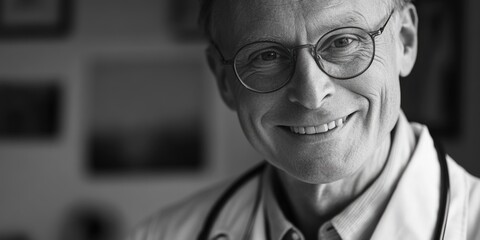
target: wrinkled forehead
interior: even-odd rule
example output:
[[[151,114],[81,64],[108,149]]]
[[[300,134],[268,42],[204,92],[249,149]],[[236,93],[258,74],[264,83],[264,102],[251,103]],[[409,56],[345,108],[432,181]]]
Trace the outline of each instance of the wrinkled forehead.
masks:
[[[374,23],[380,18],[391,10],[391,4],[392,0],[216,0],[212,10],[212,35],[215,41],[221,43],[237,46],[253,41],[265,39],[272,40],[276,38],[284,38],[286,33],[305,31],[321,32],[329,29],[348,25],[369,28],[369,24]],[[303,35],[308,38],[308,33]]]

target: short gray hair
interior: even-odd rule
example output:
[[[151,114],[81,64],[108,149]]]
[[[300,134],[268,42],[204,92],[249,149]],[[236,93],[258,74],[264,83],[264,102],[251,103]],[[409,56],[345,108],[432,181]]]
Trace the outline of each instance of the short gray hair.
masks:
[[[199,26],[204,33],[205,35],[208,39],[212,39],[212,31],[211,26],[212,28],[211,17],[214,0],[199,0],[200,4],[200,11],[198,16],[198,22]],[[392,0],[395,8],[399,8],[400,9],[405,5],[408,3],[412,2],[412,0]]]

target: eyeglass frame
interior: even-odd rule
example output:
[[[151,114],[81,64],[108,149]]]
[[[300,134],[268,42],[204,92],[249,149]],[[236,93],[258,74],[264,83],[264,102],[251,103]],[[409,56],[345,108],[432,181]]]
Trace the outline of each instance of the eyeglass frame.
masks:
[[[310,54],[311,54],[320,70],[328,76],[335,79],[340,80],[346,80],[354,78],[359,76],[369,69],[375,57],[376,51],[375,38],[381,35],[384,31],[395,10],[395,7],[390,13],[387,19],[383,25],[378,29],[374,31],[368,31],[363,28],[355,26],[342,27],[333,29],[327,32],[321,36],[315,44],[304,44],[292,47],[287,47],[279,42],[271,41],[257,41],[246,44],[239,48],[231,59],[225,59],[218,46],[213,40],[210,41],[211,43],[219,54],[223,65],[231,65],[238,81],[246,88],[251,91],[257,93],[269,93],[274,92],[282,88],[290,82],[295,72],[295,67],[286,81],[278,87],[272,90],[264,91],[260,91],[253,88],[244,83],[239,75],[235,65],[236,58],[240,51],[241,51],[246,47],[254,44],[263,43],[270,43],[277,44],[288,50],[290,56],[293,60],[293,65],[295,66],[297,59],[296,55],[296,51],[300,49],[306,48],[310,49]],[[322,67],[320,63],[321,58],[315,50],[320,42],[324,37],[332,32],[344,29],[348,29],[346,28],[351,28],[360,30],[368,34],[372,40],[373,46],[373,53],[368,65],[365,69],[354,75],[350,77],[337,77],[333,76],[325,71]]]

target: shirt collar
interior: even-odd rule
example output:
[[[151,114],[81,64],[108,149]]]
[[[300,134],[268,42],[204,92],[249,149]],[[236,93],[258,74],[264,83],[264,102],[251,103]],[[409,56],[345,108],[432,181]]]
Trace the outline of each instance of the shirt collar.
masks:
[[[345,209],[337,215],[330,221],[326,223],[333,226],[338,234],[343,239],[369,239],[375,228],[376,224],[380,218],[391,195],[394,190],[399,178],[403,171],[414,148],[416,140],[413,132],[402,112],[397,123],[395,134],[393,138],[392,145],[385,167],[375,181],[355,200]],[[263,180],[267,182],[264,189],[264,200],[267,222],[268,232],[272,240],[280,240],[284,237],[286,233],[292,230],[300,232],[285,216],[273,192],[272,187],[271,176],[273,172],[271,168],[268,168]]]
[[[275,240],[281,240],[290,230],[294,230],[300,233],[293,224],[289,221],[288,221],[280,207],[273,190],[272,178],[274,173],[272,167],[269,165],[266,170],[263,181],[264,181],[266,186],[263,190],[264,198],[264,207],[266,219],[266,225],[267,229],[266,233],[270,235],[268,239]]]

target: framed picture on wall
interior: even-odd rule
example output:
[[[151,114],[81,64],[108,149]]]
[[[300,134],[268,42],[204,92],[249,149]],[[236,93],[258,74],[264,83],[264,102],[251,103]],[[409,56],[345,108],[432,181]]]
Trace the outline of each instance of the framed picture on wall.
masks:
[[[0,232],[0,240],[31,240],[31,238],[26,234],[28,233],[15,231],[11,231],[9,232]]]
[[[25,80],[19,81],[13,80],[2,80],[0,83],[0,140],[17,140],[40,139],[50,139],[56,137],[60,131],[61,113],[60,107],[61,103],[61,90],[57,81],[42,80],[34,81],[27,81]]]
[[[22,39],[48,37],[59,37],[67,35],[71,27],[72,17],[72,0],[2,0],[0,3],[0,38],[7,39],[11,38],[18,39]]]
[[[89,90],[89,129],[86,145],[88,173],[98,176],[115,175],[139,175],[185,171],[196,171],[204,165],[205,128],[203,119],[204,113],[202,76],[203,72],[203,63],[188,58],[174,59],[166,57],[148,57],[126,56],[96,59],[92,62],[90,70],[91,78]]]
[[[419,17],[418,40],[418,51],[416,64],[412,72],[407,78],[401,79],[402,97],[402,107],[410,120],[426,124],[429,128],[433,135],[440,137],[456,137],[461,130],[459,122],[461,118],[461,111],[460,92],[462,84],[462,54],[464,45],[462,14],[462,1],[438,0],[418,0],[414,1]]]

